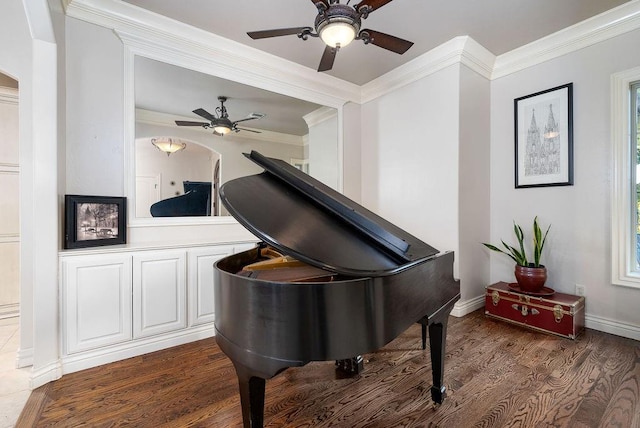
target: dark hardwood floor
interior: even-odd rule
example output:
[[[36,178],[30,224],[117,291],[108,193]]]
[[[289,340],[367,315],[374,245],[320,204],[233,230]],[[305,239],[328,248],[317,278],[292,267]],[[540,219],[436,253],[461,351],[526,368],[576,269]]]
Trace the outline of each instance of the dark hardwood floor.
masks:
[[[434,406],[430,398],[431,374],[429,352],[420,350],[420,326],[416,324],[381,350],[365,355],[365,371],[355,378],[337,379],[332,362],[316,362],[300,368],[291,368],[267,382],[265,410],[265,427],[640,427],[640,342],[589,330],[574,341],[534,332],[486,318],[481,309],[463,318],[450,318],[447,347],[445,379],[449,395],[442,406]],[[238,427],[242,425],[235,371],[211,338],[182,346],[67,375],[61,379],[34,390],[18,422],[17,427],[106,427],[119,426],[142,427]]]

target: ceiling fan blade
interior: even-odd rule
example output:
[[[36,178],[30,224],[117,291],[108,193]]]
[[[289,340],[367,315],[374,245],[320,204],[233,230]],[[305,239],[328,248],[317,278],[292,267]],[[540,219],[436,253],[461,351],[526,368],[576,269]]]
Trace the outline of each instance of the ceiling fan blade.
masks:
[[[317,7],[319,11],[323,8],[325,10],[329,8],[329,5],[328,0],[311,0],[312,3]],[[323,6],[317,6],[320,4],[325,5]]]
[[[246,118],[240,119],[233,122],[234,124],[237,123],[243,122],[245,121],[257,119],[257,117],[248,117]]]
[[[200,116],[213,122],[217,121],[218,119],[213,115],[205,110],[201,108],[197,108],[199,109],[193,110],[193,114],[194,113]]]
[[[292,28],[287,28],[266,30],[247,32],[247,33],[253,40],[258,39],[274,37],[299,34],[305,30],[312,31],[314,30],[310,27],[294,27]]]
[[[210,126],[210,124],[208,123],[202,122],[188,121],[176,120],[175,123],[179,126]]]
[[[254,130],[250,129],[242,128],[237,128],[237,127],[233,129],[237,132],[241,130],[244,131],[252,132],[257,133],[261,133],[261,131]]]
[[[355,10],[359,11],[363,7],[368,7],[369,11],[368,10],[369,13],[391,2],[393,0],[364,0],[354,6]]]
[[[324,51],[317,71],[320,72],[331,70],[333,66],[338,49],[327,45]]]
[[[365,34],[365,37],[360,37],[372,44],[399,54],[405,53],[414,43],[391,35],[376,31],[367,29],[363,29],[360,33],[360,35]]]

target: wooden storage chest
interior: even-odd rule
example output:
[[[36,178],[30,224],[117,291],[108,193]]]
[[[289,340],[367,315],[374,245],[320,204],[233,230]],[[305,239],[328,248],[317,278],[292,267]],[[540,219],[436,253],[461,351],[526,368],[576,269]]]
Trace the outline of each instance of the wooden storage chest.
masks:
[[[572,339],[576,338],[584,328],[585,320],[585,297],[555,292],[544,292],[533,294],[519,292],[516,284],[509,284],[505,282],[499,282],[486,288],[485,303],[485,314],[489,317],[498,319],[539,331],[553,334]],[[544,291],[551,290],[545,287]]]

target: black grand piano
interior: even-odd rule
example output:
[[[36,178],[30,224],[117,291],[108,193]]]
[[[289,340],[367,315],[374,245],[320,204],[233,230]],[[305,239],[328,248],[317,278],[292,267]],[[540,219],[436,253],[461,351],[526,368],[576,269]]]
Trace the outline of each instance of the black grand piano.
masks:
[[[246,156],[264,169],[262,173],[229,181],[220,190],[221,201],[235,218],[262,241],[256,248],[221,259],[216,263],[214,272],[215,324],[217,344],[233,363],[238,377],[244,427],[263,427],[265,381],[289,367],[302,366],[311,361],[335,360],[339,368],[358,372],[361,355],[382,348],[415,322],[422,323],[423,350],[428,326],[433,378],[431,396],[439,404],[445,399],[443,373],[447,321],[454,304],[459,298],[459,283],[453,279],[453,252],[442,253],[425,243],[281,160],[267,158],[254,151]]]

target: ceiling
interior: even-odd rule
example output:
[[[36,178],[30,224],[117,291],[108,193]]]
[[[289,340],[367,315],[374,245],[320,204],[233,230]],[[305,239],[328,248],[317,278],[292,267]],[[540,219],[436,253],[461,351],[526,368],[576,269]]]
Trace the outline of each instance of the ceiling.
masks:
[[[403,56],[357,41],[341,49],[336,58],[333,69],[325,73],[358,85],[362,85],[425,53],[455,37],[468,35],[495,55],[500,55],[625,3],[630,0],[396,0],[375,11],[362,23],[363,27],[393,35],[415,43]],[[267,29],[312,26],[317,12],[312,0],[192,0],[185,2],[170,0],[123,0],[129,3],[316,70],[325,46],[319,38],[310,38],[304,42],[294,35],[252,41],[245,32]]]

